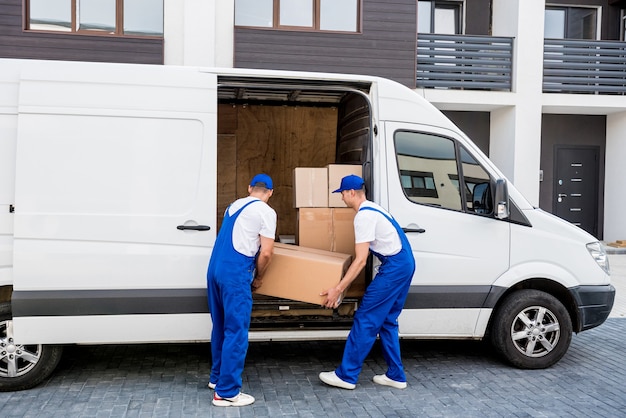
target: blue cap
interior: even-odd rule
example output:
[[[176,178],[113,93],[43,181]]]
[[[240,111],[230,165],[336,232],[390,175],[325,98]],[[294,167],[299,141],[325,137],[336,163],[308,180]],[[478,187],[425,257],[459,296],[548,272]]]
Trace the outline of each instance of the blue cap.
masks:
[[[273,182],[270,176],[266,174],[261,173],[256,175],[251,179],[250,186],[254,187],[258,186],[260,187],[264,187],[268,189],[273,189]]]
[[[349,175],[342,178],[340,188],[332,192],[337,193],[347,190],[358,190],[362,189],[364,185],[364,181],[361,177],[354,175]]]

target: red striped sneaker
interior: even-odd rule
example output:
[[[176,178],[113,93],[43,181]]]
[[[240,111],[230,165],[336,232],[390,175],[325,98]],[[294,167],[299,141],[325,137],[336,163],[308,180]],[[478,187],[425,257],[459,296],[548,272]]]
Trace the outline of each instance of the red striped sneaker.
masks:
[[[229,398],[221,398],[215,391],[212,403],[213,405],[226,407],[231,406],[245,406],[254,403],[255,399],[253,396],[240,392],[237,396]]]

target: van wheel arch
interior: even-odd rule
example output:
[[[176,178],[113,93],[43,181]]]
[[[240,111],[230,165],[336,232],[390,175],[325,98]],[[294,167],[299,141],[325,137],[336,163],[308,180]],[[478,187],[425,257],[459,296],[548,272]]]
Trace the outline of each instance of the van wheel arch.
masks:
[[[24,390],[29,389],[41,383],[50,376],[60,361],[62,353],[62,346],[54,345],[29,344],[27,345],[21,344],[13,339],[11,304],[3,301],[0,305],[0,392]]]
[[[519,289],[511,292],[504,296],[496,308],[489,327],[489,337],[494,348],[506,361],[517,367],[525,369],[543,369],[551,366],[560,360],[566,353],[570,345],[573,332],[573,323],[571,313],[559,299],[550,293],[536,289]]]

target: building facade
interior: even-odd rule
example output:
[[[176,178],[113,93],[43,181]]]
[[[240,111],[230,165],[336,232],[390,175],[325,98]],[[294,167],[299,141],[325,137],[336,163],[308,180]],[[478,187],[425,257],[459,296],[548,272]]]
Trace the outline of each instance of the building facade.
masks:
[[[95,3],[105,8],[75,9],[80,0],[0,0],[0,57],[122,62],[174,65],[260,68],[370,74],[393,79],[412,88],[442,110],[479,145],[533,204],[574,223],[607,242],[626,238],[626,220],[621,213],[626,201],[620,174],[621,162],[626,161],[626,0],[344,0],[340,1],[304,0],[285,2],[277,0],[101,0]]]

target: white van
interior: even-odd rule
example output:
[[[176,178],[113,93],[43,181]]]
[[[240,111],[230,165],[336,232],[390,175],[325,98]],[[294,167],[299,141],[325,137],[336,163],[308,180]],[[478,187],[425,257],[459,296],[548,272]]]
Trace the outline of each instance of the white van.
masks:
[[[530,205],[480,150],[446,117],[416,93],[397,83],[376,77],[253,70],[19,60],[0,60],[0,391],[30,388],[48,377],[60,359],[62,345],[209,341],[211,326],[206,297],[206,268],[224,207],[242,193],[252,173],[263,171],[272,174],[276,187],[270,204],[278,211],[278,234],[293,234],[296,214],[292,204],[292,174],[294,167],[322,167],[328,164],[361,164],[370,198],[390,211],[407,232],[418,266],[399,324],[401,338],[490,339],[506,360],[519,368],[545,368],[557,362],[567,351],[573,334],[603,324],[611,309],[615,295],[603,246],[585,231]],[[354,309],[325,310],[310,304],[255,296],[250,341],[344,339],[348,334]],[[360,292],[345,298],[343,304],[358,309]],[[368,265],[367,280],[371,280],[372,267]]]

